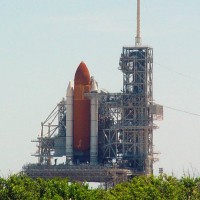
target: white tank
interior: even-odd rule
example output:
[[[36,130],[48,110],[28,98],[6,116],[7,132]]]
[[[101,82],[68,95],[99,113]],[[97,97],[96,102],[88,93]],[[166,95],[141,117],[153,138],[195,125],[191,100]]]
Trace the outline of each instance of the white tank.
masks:
[[[91,121],[90,125],[91,129],[90,144],[90,164],[93,165],[97,164],[98,163],[97,159],[98,155],[98,85],[96,81],[95,81],[93,77],[91,77],[91,112]]]
[[[66,159],[70,162],[72,162],[73,158],[73,89],[72,82],[70,81],[67,89],[66,96]]]

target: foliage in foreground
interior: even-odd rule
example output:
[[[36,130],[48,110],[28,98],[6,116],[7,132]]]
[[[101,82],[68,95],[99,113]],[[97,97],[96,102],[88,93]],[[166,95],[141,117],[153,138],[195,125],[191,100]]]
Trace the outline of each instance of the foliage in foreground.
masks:
[[[180,179],[170,176],[165,175],[156,177],[154,176],[147,177],[143,176],[133,178],[131,181],[122,183],[117,185],[113,188],[108,190],[100,189],[89,189],[88,184],[76,183],[69,183],[67,179],[58,179],[58,178],[46,180],[39,178],[35,180],[23,175],[13,175],[6,179],[0,177],[0,200],[52,200],[97,200],[141,200],[200,200],[200,178],[195,178],[183,177]]]

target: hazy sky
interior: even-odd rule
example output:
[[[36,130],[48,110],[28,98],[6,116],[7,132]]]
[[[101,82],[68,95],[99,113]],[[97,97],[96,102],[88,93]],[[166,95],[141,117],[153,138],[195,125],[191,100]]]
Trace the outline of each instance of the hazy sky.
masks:
[[[24,164],[37,161],[30,155],[36,151],[35,143],[31,143],[31,140],[37,137],[40,131],[40,124],[64,96],[69,81],[73,80],[75,71],[81,60],[85,61],[91,73],[97,80],[100,88],[104,88],[111,92],[119,92],[122,88],[122,74],[118,69],[119,60],[123,45],[133,46],[136,29],[136,0],[107,0],[103,1],[87,0],[8,0],[0,0],[0,89],[1,93],[0,104],[0,175],[18,172]],[[182,110],[200,114],[200,80],[199,76],[200,72],[200,0],[170,0],[166,1],[156,0],[141,0],[141,24],[142,44],[154,47],[154,98],[157,103]],[[179,112],[164,108],[164,121],[157,123],[161,127],[154,132],[154,140],[155,150],[160,152],[160,161],[155,164],[155,174],[159,167],[163,167],[165,172],[169,173],[173,171],[175,175],[180,175],[188,170],[193,171],[197,176],[200,172],[200,117]]]

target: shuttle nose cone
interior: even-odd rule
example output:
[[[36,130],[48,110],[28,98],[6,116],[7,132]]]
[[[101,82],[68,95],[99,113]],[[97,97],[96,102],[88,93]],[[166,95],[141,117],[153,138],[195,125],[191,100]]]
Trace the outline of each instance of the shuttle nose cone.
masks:
[[[75,85],[89,85],[90,83],[90,76],[89,71],[85,63],[83,62],[82,61],[76,71],[74,81]]]

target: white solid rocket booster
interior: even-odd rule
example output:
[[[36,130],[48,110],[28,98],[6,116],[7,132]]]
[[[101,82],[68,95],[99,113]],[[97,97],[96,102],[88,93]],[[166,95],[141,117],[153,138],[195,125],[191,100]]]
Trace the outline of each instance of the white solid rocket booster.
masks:
[[[66,98],[66,158],[70,161],[74,160],[73,159],[73,89],[72,82],[70,81],[67,89]]]
[[[90,143],[90,164],[93,165],[97,164],[98,146],[98,97],[97,95],[98,91],[98,87],[97,82],[93,79],[95,78],[91,77],[91,97],[90,101],[91,107],[91,121],[90,126],[91,130]]]

